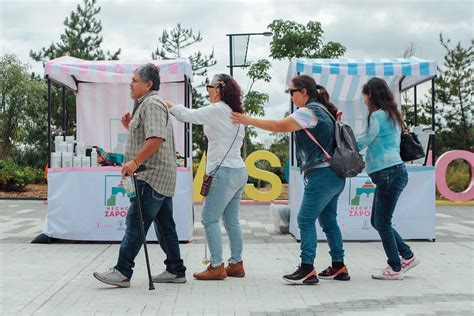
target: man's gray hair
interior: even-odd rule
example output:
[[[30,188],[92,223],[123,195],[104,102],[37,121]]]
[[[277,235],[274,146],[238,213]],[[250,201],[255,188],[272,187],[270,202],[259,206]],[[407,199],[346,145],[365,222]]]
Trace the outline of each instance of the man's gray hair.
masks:
[[[159,68],[155,65],[151,63],[149,63],[138,67],[135,71],[135,73],[139,75],[140,80],[147,84],[148,81],[152,81],[153,85],[152,84],[151,90],[159,91],[160,87],[160,81]]]

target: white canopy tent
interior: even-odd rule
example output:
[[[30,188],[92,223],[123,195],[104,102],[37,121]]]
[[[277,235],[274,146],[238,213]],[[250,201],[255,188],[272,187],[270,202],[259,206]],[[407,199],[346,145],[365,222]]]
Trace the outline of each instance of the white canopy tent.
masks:
[[[303,74],[312,76],[318,84],[324,86],[330,95],[330,99],[343,113],[342,119],[351,126],[356,134],[362,133],[367,117],[367,110],[361,93],[362,87],[371,77],[379,77],[385,80],[393,93],[398,104],[401,108],[401,93],[424,82],[431,80],[433,89],[437,69],[435,61],[412,58],[376,59],[293,59],[289,65],[286,84],[288,88],[293,77]],[[434,201],[435,197],[434,186],[434,166],[422,166],[414,164],[408,169],[410,180],[408,186],[404,191],[397,206],[398,211],[395,220],[395,225],[402,223],[399,228],[404,238],[423,239],[435,239],[434,220],[435,208]],[[373,194],[375,187],[366,174],[362,174],[357,177],[346,179],[346,186],[339,199],[338,208],[338,220],[345,240],[361,240],[379,239],[378,234],[370,225],[370,217]],[[298,169],[296,161],[294,138],[293,132],[290,137],[290,150],[289,204],[291,209],[290,224],[290,232],[299,240],[299,231],[296,219],[303,192],[303,178]],[[434,132],[434,96],[432,100],[432,129]],[[318,225],[318,238],[324,239],[325,237]],[[427,145],[434,153],[434,139]],[[290,102],[290,114],[295,110],[294,104]],[[417,209],[416,215],[412,210]]]
[[[133,101],[130,96],[130,84],[134,70],[142,64],[153,63],[160,68],[160,96],[191,108],[192,78],[191,65],[187,59],[142,61],[127,62],[123,61],[87,61],[65,56],[45,63],[45,74],[48,81],[48,123],[49,149],[51,153],[51,113],[52,109],[51,84],[54,83],[63,88],[63,133],[67,134],[65,103],[65,88],[73,91],[76,95],[77,130],[76,139],[85,143],[86,146],[97,145],[109,152],[121,153],[128,135],[120,121],[121,116],[133,110]],[[122,240],[130,200],[127,198],[119,167],[74,168],[49,168],[48,173],[48,211],[43,232],[46,237],[77,240]],[[185,158],[177,167],[177,183],[173,201],[174,209],[173,216],[175,220],[179,240],[184,241],[192,240],[193,232],[193,211],[191,141],[191,124],[177,121],[174,117],[170,116],[174,131],[176,151]],[[147,239],[157,239],[150,231]],[[41,242],[46,242],[50,239],[40,238]]]
[[[380,77],[384,79],[391,89],[400,106],[401,93],[417,85],[432,79],[436,76],[436,62],[432,60],[424,60],[414,57],[409,58],[377,59],[293,59],[290,63],[287,74],[287,86],[296,74],[304,74],[314,77],[317,83],[325,87],[329,93],[332,101],[343,113],[343,120],[349,123],[354,129],[356,133],[362,128],[367,113],[363,101],[363,97],[361,93],[362,86],[372,77]]]
[[[47,62],[45,66],[45,74],[49,84],[53,82],[72,91],[76,94],[77,132],[77,139],[88,145],[97,145],[111,152],[122,152],[124,143],[127,137],[127,132],[120,123],[121,116],[133,108],[133,101],[130,97],[130,90],[129,86],[134,70],[139,66],[151,62],[160,68],[160,94],[164,97],[191,108],[191,92],[192,70],[189,61],[185,59],[167,60],[137,61],[130,62],[126,61],[103,60],[99,61],[88,61],[66,56]],[[177,151],[186,158],[190,158],[191,152],[190,128],[189,124],[179,122],[172,117],[175,133],[175,138]],[[49,94],[49,112],[52,108],[50,92]],[[63,132],[67,134],[67,128],[63,125]],[[50,140],[51,134],[49,130]]]

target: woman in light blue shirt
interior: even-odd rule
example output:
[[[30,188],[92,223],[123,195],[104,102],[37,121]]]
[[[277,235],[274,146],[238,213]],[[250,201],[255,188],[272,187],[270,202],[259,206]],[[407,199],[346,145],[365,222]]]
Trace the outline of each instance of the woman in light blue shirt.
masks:
[[[373,77],[363,87],[362,91],[365,103],[368,107],[367,128],[357,139],[359,151],[366,147],[366,172],[376,186],[372,208],[371,219],[371,224],[378,232],[381,238],[384,250],[388,258],[388,266],[380,272],[371,276],[375,279],[394,280],[400,280],[404,278],[404,273],[419,264],[420,260],[416,258],[410,248],[392,226],[392,217],[399,197],[408,182],[408,175],[404,164],[400,157],[400,139],[403,120],[392,93],[384,80]]]

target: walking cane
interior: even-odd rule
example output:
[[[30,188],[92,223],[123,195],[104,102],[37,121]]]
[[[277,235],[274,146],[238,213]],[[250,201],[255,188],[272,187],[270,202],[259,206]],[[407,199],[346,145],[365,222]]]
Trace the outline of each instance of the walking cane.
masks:
[[[137,178],[136,177],[137,173],[141,172],[145,170],[145,166],[141,165],[133,174],[133,180],[135,188],[135,192],[137,201],[138,213],[139,214],[140,226],[141,234],[143,242],[144,249],[146,260],[147,269],[149,282],[149,290],[154,290],[155,288],[152,279],[150,266],[148,253],[147,248],[146,237],[144,227],[144,223],[141,205],[140,196],[138,188]]]
[[[204,265],[208,265],[210,262],[209,258],[208,260],[207,251],[207,240],[205,237],[205,242],[204,249],[205,247],[204,252],[205,250],[204,259],[203,257],[202,262]]]

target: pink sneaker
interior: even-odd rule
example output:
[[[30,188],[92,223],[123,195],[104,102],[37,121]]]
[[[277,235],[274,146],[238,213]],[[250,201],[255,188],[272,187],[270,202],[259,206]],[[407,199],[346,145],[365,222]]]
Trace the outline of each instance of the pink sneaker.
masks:
[[[409,270],[416,266],[420,263],[420,259],[416,258],[418,257],[413,256],[412,258],[408,259],[403,259],[402,257],[402,271],[405,273]]]
[[[393,271],[393,269],[389,266],[388,265],[385,269],[380,272],[376,274],[372,274],[372,278],[374,279],[389,280],[401,280],[404,278],[404,274],[403,270],[401,270],[398,272]]]

